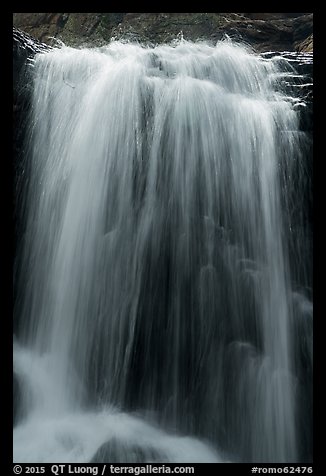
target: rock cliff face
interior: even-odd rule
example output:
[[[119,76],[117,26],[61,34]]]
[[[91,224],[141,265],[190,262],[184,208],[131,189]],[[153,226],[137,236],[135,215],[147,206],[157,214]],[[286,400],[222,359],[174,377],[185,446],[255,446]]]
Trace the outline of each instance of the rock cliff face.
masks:
[[[186,39],[193,40],[202,39],[216,41],[227,35],[235,39],[240,39],[248,43],[259,52],[266,51],[312,51],[313,45],[312,37],[313,13],[14,13],[13,18],[14,26],[30,34],[37,39],[48,44],[53,44],[54,38],[58,39],[71,46],[90,45],[102,45],[108,42],[112,37],[133,39],[138,41],[154,43],[168,42],[181,35]]]

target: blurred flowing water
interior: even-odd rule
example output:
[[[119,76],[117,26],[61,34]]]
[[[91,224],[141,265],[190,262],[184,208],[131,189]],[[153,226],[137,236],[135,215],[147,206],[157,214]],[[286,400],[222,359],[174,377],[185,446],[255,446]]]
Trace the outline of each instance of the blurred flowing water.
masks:
[[[14,430],[14,458],[16,462],[85,462],[89,461],[172,462],[296,462],[310,458],[312,343],[311,248],[303,193],[309,180],[304,154],[306,135],[299,131],[298,99],[287,84],[297,75],[290,62],[278,56],[264,58],[239,45],[224,40],[215,46],[181,40],[174,44],[151,47],[113,41],[107,47],[96,49],[58,48],[36,55],[33,64],[33,96],[25,166],[26,182],[23,211],[26,222],[17,269],[19,291],[14,313],[18,328],[14,348],[14,370],[19,390],[18,418]]]

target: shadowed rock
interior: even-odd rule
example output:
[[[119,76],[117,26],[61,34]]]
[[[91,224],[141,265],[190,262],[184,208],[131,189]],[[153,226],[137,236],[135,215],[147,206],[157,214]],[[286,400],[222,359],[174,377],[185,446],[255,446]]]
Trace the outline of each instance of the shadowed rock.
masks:
[[[144,42],[157,43],[168,42],[182,35],[185,39],[195,41],[199,39],[217,41],[227,35],[233,38],[247,42],[257,51],[312,51],[312,31],[313,15],[309,13],[14,13],[14,25],[29,33],[42,41],[52,44],[52,37],[59,38],[69,45],[99,45],[107,43],[111,38],[128,38]]]

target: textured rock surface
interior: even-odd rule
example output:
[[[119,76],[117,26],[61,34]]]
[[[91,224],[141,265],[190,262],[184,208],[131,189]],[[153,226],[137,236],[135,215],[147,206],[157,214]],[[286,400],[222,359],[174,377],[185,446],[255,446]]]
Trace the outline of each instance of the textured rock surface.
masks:
[[[309,13],[14,13],[13,17],[14,25],[30,34],[39,40],[50,44],[54,42],[53,38],[57,38],[72,46],[89,45],[102,45],[108,42],[112,37],[121,38],[128,38],[144,42],[157,43],[170,41],[181,35],[186,39],[193,40],[202,39],[217,41],[226,35],[245,41],[251,45],[258,51],[312,51],[312,29],[313,15]]]
[[[125,13],[27,13],[13,13],[13,24],[18,28],[28,33],[40,41],[52,44],[55,37],[62,40],[68,45],[79,45],[83,42],[96,45],[109,41],[112,29],[123,19]]]
[[[313,52],[313,34],[311,34],[304,40],[300,42],[296,43],[296,47],[297,51],[302,52]]]

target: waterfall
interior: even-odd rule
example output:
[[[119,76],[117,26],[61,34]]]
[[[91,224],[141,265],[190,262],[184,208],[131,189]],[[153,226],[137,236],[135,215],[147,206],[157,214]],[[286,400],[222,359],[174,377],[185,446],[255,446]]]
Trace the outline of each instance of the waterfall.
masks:
[[[285,83],[297,74],[282,57],[264,58],[229,40],[212,45],[182,41],[153,47],[113,41],[106,47],[91,49],[56,48],[36,55],[32,65],[33,91],[25,165],[26,183],[23,206],[25,223],[17,266],[18,292],[13,316],[17,325],[14,346],[14,370],[19,390],[18,416],[14,429],[14,461],[19,462],[157,461],[162,462],[301,462],[309,439],[312,359],[312,314],[309,235],[303,193],[308,180],[302,151],[306,138],[299,130],[298,99]]]

